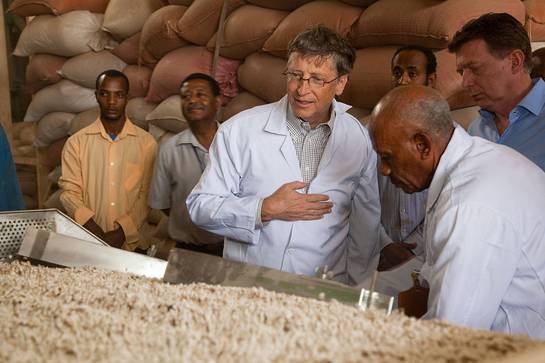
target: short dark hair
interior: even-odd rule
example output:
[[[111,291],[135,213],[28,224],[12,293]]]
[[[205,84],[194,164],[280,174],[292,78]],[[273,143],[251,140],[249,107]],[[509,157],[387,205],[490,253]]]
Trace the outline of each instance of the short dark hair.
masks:
[[[201,73],[192,73],[183,80],[180,85],[180,89],[182,88],[183,84],[191,80],[198,79],[204,80],[208,82],[212,92],[215,97],[219,96],[220,94],[220,87],[218,82],[211,76],[207,74]]]
[[[424,47],[416,45],[408,45],[397,49],[391,59],[391,68],[392,70],[394,65],[393,63],[396,56],[400,53],[406,51],[416,51],[420,52],[425,55],[426,59],[426,77],[436,72],[437,63],[435,55],[429,48]]]
[[[96,80],[96,89],[97,91],[104,80],[104,79],[109,78],[118,78],[123,79],[126,87],[126,91],[128,94],[129,90],[129,81],[126,75],[120,71],[114,69],[110,69],[100,73]]]
[[[482,39],[486,44],[491,54],[498,58],[504,58],[510,52],[517,49],[521,50],[524,54],[525,58],[524,63],[525,68],[529,73],[532,68],[531,44],[527,33],[523,26],[519,21],[509,14],[505,13],[488,13],[465,24],[454,36],[448,47],[449,51],[453,53],[459,50],[461,46],[470,41],[478,39]]]
[[[320,25],[301,32],[295,38],[291,40],[288,46],[288,58],[292,53],[297,52],[304,56],[309,56],[326,57],[333,56],[336,66],[338,75],[341,76],[349,73],[353,67],[356,56],[355,49],[346,38],[334,31],[324,26]]]

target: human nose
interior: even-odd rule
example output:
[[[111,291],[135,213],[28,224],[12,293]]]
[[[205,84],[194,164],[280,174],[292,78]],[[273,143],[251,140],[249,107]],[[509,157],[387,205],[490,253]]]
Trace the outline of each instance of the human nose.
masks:
[[[467,70],[462,73],[462,87],[466,89],[470,87],[474,84],[474,78],[470,71]]]
[[[111,105],[115,104],[117,100],[114,94],[108,94],[106,98],[107,104]]]
[[[303,94],[309,91],[310,87],[310,78],[300,78],[297,83],[297,91],[300,93],[298,94]]]
[[[399,85],[408,85],[410,82],[410,78],[408,74],[408,72],[404,72],[401,76],[398,82]]]

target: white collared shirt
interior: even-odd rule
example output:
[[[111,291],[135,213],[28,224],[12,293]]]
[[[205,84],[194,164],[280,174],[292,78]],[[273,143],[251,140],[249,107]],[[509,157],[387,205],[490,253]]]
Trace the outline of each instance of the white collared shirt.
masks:
[[[545,338],[545,173],[533,163],[511,148],[495,144],[478,137],[470,137],[461,127],[457,127],[440,161],[428,191],[424,237],[426,242],[426,260],[421,275],[430,283],[427,318],[435,318],[470,327],[516,334],[526,334],[534,338]]]

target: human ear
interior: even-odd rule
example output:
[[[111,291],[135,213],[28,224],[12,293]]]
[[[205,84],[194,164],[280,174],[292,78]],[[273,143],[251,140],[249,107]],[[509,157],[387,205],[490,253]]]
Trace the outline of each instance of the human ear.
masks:
[[[522,70],[523,70],[525,57],[523,52],[519,49],[514,49],[509,55],[510,60],[511,62],[511,66],[513,73],[516,73]]]
[[[413,142],[419,155],[421,160],[425,160],[430,156],[431,152],[431,141],[430,137],[426,134],[422,133],[418,133],[413,136]]]
[[[336,96],[340,96],[343,92],[346,85],[348,81],[348,75],[342,75],[344,76],[340,76],[338,80],[336,85],[335,94]]]
[[[436,72],[432,73],[427,76],[428,86],[435,88],[437,76]]]

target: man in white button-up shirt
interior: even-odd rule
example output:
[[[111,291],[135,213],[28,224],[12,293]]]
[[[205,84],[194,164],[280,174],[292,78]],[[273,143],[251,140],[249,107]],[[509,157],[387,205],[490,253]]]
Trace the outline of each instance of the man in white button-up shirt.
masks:
[[[516,334],[526,334],[535,338],[545,338],[545,173],[527,158],[510,148],[468,135],[461,127],[454,127],[448,105],[437,92],[427,87],[409,86],[395,89],[382,99],[374,110],[370,125],[370,133],[381,162],[380,171],[406,192],[413,193],[429,187],[424,231],[426,247],[426,261],[421,274],[429,284],[428,310],[424,318],[436,318],[467,326]]]
[[[248,110],[240,113],[221,125],[210,149],[210,162],[187,201],[190,216],[196,224],[214,233],[225,236],[224,257],[235,260],[299,274],[314,275],[317,268],[327,266],[337,280],[350,283],[358,283],[377,267],[370,263],[378,252],[378,231],[380,216],[376,169],[376,156],[371,146],[367,131],[358,121],[346,112],[349,106],[336,101],[334,97],[342,94],[355,58],[355,51],[347,40],[329,29],[317,27],[300,34],[291,42],[285,75],[287,80],[287,95],[277,102]]]

